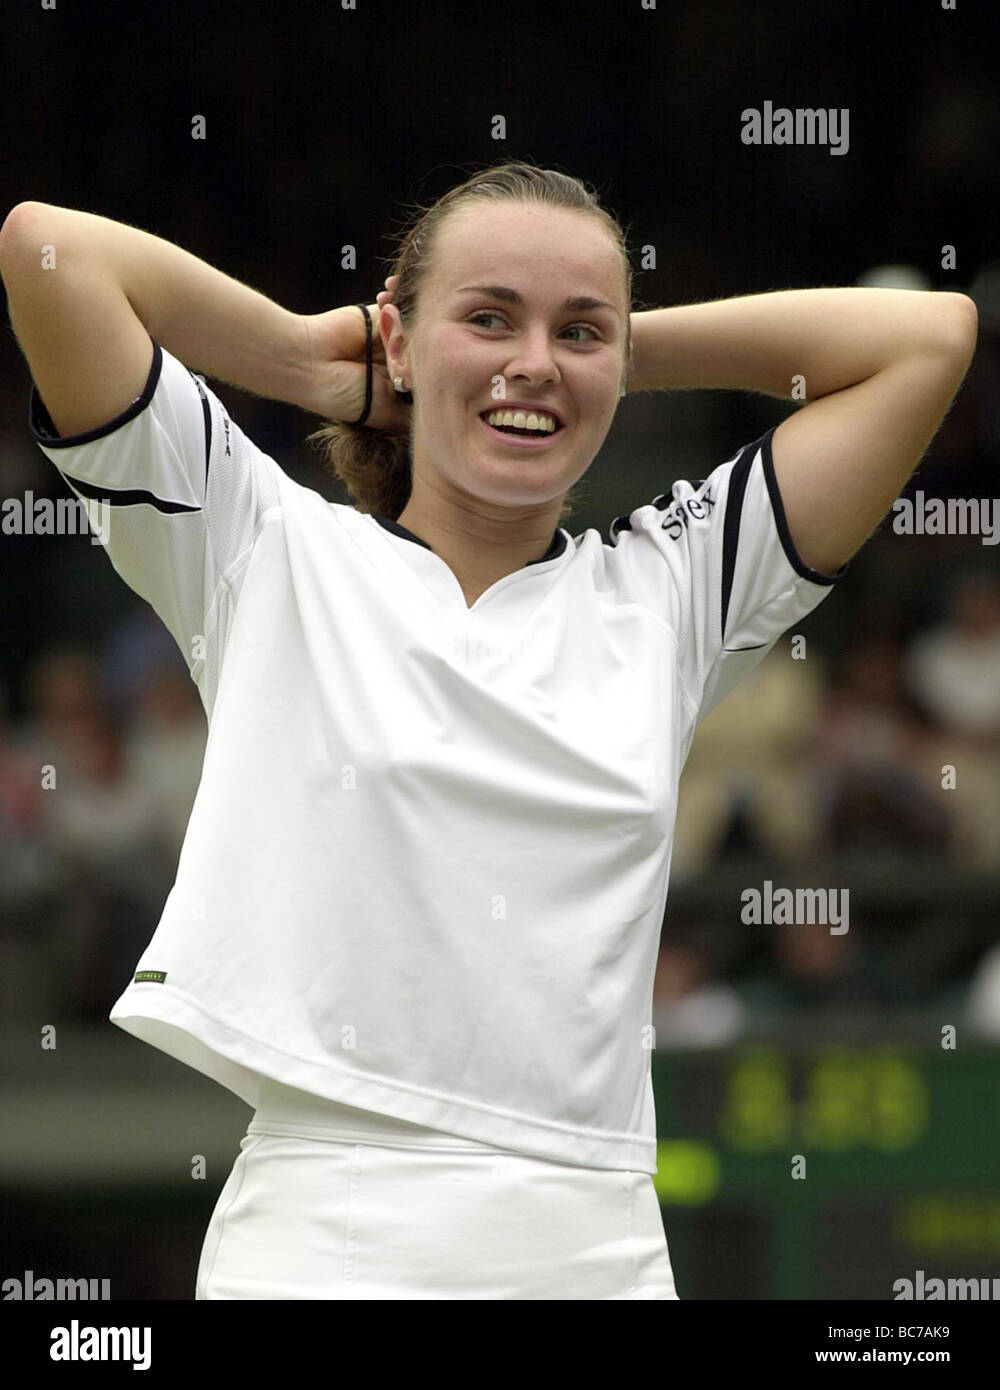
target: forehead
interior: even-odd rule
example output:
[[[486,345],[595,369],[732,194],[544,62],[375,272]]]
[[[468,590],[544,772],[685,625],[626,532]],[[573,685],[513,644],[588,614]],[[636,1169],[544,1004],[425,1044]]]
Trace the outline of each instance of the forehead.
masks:
[[[555,295],[570,286],[574,293],[599,292],[614,303],[624,298],[623,264],[621,254],[610,234],[593,216],[565,209],[498,201],[465,207],[454,213],[442,227],[440,249],[446,253],[435,257],[435,278],[443,289],[470,284],[497,284],[541,290],[549,287]]]

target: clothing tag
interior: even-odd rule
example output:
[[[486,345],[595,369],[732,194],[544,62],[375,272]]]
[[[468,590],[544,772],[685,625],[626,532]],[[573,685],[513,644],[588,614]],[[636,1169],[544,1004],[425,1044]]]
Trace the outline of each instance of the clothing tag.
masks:
[[[153,970],[142,970],[136,972],[133,982],[152,982],[163,983],[166,979],[166,972]]]

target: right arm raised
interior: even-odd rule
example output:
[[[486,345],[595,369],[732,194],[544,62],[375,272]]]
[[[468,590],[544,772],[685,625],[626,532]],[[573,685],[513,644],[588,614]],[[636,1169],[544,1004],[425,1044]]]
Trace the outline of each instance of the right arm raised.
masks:
[[[74,435],[99,427],[124,411],[141,392],[151,367],[151,337],[188,366],[247,391],[274,399],[294,402],[304,397],[310,341],[304,317],[286,310],[175,245],[142,230],[93,214],[28,200],[12,208],[0,229],[0,275],[7,291],[11,324],[42,400],[61,435]]]

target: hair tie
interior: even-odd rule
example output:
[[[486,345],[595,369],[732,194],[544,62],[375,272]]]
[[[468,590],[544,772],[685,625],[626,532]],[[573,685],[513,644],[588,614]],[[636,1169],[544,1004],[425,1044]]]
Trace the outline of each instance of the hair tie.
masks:
[[[356,421],[343,423],[353,426],[363,425],[369,416],[373,394],[373,338],[371,317],[366,303],[357,305],[364,315],[366,328],[366,386],[364,407],[360,417]]]

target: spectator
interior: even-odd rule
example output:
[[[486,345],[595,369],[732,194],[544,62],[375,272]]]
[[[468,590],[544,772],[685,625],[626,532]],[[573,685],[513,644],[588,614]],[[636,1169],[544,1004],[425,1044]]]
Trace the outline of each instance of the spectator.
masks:
[[[995,751],[1000,744],[1000,576],[972,572],[961,577],[954,592],[949,619],[913,642],[906,659],[906,676],[916,698],[940,728],[975,740],[984,750]]]
[[[957,863],[966,868],[988,870],[1000,867],[1000,576],[975,571],[961,577],[953,593],[950,615],[944,623],[916,639],[906,656],[905,677],[916,701],[941,731],[939,765],[955,767],[955,788],[949,792],[954,814],[953,852]]]
[[[673,885],[703,870],[719,853],[735,816],[742,816],[759,851],[773,858],[795,861],[815,851],[818,834],[814,773],[810,752],[822,699],[823,683],[819,658],[793,659],[787,637],[703,720],[696,733],[680,784],[671,873]]]
[[[746,1011],[734,990],[722,982],[711,980],[707,957],[691,943],[666,943],[661,946],[655,974],[652,1017],[656,1047],[717,1047],[731,1044],[741,1036],[746,1026]]]
[[[947,853],[950,826],[934,752],[936,741],[902,697],[899,652],[896,642],[887,635],[875,633],[859,637],[846,652],[839,681],[827,698],[821,726],[820,790],[826,839],[833,851],[861,853],[875,858],[894,853]]]
[[[771,933],[773,966],[770,970],[749,980],[741,993],[753,1013],[787,1018],[789,1014],[801,1011],[812,1020],[828,1009],[835,1016],[856,1012],[870,1015],[878,1000],[879,989],[875,971],[858,944],[856,924],[851,923],[849,933],[832,935],[829,926],[819,923],[799,922],[776,924],[756,929]]]
[[[73,645],[51,647],[31,663],[26,684],[29,713],[16,736],[17,748],[40,782],[43,768],[52,768],[58,781],[67,786],[74,776],[72,749],[81,730],[91,726],[106,708],[107,695],[97,662],[89,651]]]
[[[175,858],[169,837],[164,830],[162,808],[145,779],[131,764],[123,729],[112,710],[93,658],[73,649],[55,649],[36,663],[29,686],[33,713],[21,742],[22,754],[41,785],[40,830],[54,858],[61,895],[52,927],[57,944],[46,970],[62,983],[66,996],[56,1001],[63,1013],[87,1022],[105,1018],[110,1001],[154,929],[172,880]],[[49,786],[42,779],[42,768],[49,768]]]

